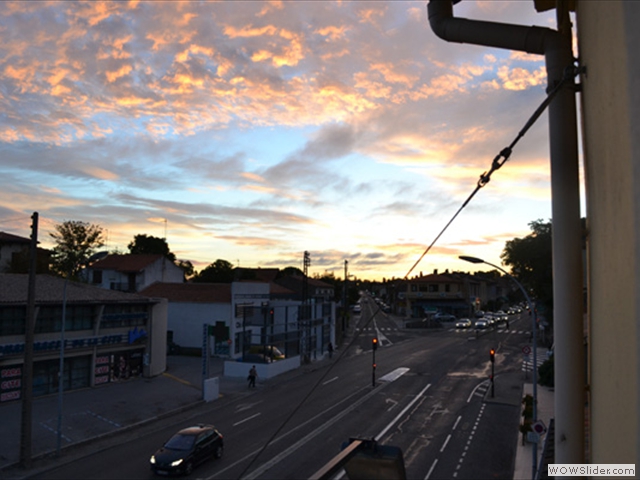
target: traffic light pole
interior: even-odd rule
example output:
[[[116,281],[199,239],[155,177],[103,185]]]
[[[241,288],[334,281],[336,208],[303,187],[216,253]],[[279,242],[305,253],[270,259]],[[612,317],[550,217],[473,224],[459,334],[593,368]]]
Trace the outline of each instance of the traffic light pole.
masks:
[[[375,373],[376,367],[375,352],[375,348],[373,351],[373,355],[372,374],[372,387],[375,387]]]
[[[495,374],[495,369],[494,371],[495,363],[495,351],[493,348],[490,350],[491,372],[491,398],[494,398],[495,394],[494,382]]]
[[[378,345],[378,341],[377,337],[374,337],[372,341],[372,353],[373,357],[372,368],[372,387],[375,388],[375,382],[376,360],[376,350]]]
[[[491,382],[491,396],[493,399],[495,395],[494,380],[494,363],[492,363]]]

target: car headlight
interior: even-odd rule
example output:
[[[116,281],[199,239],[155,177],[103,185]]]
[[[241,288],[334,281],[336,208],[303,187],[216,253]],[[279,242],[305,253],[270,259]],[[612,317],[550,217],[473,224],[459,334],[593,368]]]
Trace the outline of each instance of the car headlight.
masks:
[[[171,466],[174,467],[179,466],[183,461],[183,459],[178,459],[180,460],[177,460],[171,463]]]
[[[153,454],[150,459],[150,463],[153,464],[157,463],[156,462],[155,456]]]

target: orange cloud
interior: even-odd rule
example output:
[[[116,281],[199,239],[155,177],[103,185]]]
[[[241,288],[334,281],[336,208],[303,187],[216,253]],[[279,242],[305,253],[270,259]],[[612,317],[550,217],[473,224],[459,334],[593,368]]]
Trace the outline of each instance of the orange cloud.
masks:
[[[323,28],[318,29],[313,32],[322,36],[327,37],[331,40],[336,40],[344,38],[345,34],[349,29],[345,26],[338,27],[336,26],[328,26]]]
[[[253,28],[252,26],[248,26],[238,29],[232,26],[225,26],[224,30],[224,34],[231,38],[248,38],[261,36],[265,35],[272,36],[276,35],[278,29],[272,25],[268,25],[260,28]]]
[[[403,84],[407,86],[412,86],[418,78],[416,75],[412,75],[400,72],[396,63],[389,63],[385,64],[381,63],[377,63],[370,66],[371,70],[377,71],[382,74],[386,81],[393,83],[399,83]]]
[[[81,169],[87,174],[101,180],[116,180],[120,177],[118,175],[105,169],[99,167],[86,165]]]
[[[543,67],[540,68],[532,72],[523,68],[517,68],[511,69],[506,66],[501,66],[496,74],[503,83],[503,87],[507,90],[524,90],[532,86],[544,85],[546,82],[546,74]]]
[[[250,180],[263,183],[265,182],[265,179],[261,176],[254,173],[248,172],[242,172],[241,176]]]
[[[109,83],[113,83],[115,81],[119,78],[123,77],[129,74],[133,69],[131,65],[124,65],[116,71],[108,71],[104,73]]]

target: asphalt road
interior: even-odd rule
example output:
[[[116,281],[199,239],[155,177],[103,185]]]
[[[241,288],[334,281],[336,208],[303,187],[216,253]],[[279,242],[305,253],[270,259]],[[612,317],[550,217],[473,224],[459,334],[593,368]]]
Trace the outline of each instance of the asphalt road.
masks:
[[[240,478],[281,479],[308,478],[338,454],[342,444],[351,437],[377,439],[380,443],[401,447],[408,479],[467,478],[512,478],[519,413],[518,406],[483,402],[490,372],[489,348],[496,348],[496,388],[500,388],[500,373],[519,370],[519,342],[525,340],[517,335],[518,324],[526,328],[525,319],[512,321],[514,333],[490,331],[477,338],[470,332],[441,331],[433,332],[401,330],[392,318],[378,311],[370,322],[374,306],[366,301],[360,320],[361,333],[341,359],[330,366],[278,383],[235,401],[222,404],[213,403],[122,436],[115,445],[96,446],[88,455],[34,477],[46,479],[153,479],[148,464],[149,456],[175,431],[189,424],[214,423],[225,436],[225,454],[221,460],[213,460],[198,467],[189,478],[216,479]],[[371,339],[375,333],[381,340],[376,356],[375,388],[372,384],[372,364]]]

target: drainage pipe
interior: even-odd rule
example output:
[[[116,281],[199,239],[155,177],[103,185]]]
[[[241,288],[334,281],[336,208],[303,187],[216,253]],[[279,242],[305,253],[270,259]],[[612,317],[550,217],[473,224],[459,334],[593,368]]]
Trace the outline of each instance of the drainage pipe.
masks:
[[[584,463],[584,412],[585,362],[583,354],[583,296],[579,186],[578,143],[574,82],[570,80],[557,94],[549,106],[550,161],[551,169],[554,318],[555,368],[555,463]],[[565,70],[574,63],[571,47],[571,37],[551,29],[454,18],[452,0],[430,0],[428,7],[429,21],[434,34],[449,42],[468,43],[544,55],[549,86],[552,87],[562,80]]]

